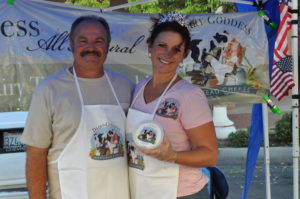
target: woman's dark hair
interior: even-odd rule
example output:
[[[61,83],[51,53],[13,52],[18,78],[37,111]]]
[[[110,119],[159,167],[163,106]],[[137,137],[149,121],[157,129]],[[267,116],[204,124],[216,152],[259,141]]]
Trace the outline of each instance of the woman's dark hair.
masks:
[[[86,16],[82,16],[76,19],[73,23],[71,27],[70,33],[69,36],[72,46],[73,45],[75,33],[75,31],[78,25],[82,22],[95,22],[101,24],[105,29],[107,33],[108,45],[108,47],[111,40],[111,37],[110,30],[109,26],[106,20],[103,18],[99,16],[93,15],[88,15]]]
[[[150,31],[150,36],[147,40],[148,43],[153,44],[154,41],[158,35],[162,32],[170,31],[173,32],[180,34],[184,42],[185,52],[185,56],[187,56],[190,43],[191,40],[190,33],[187,27],[180,24],[176,21],[171,21],[160,23],[158,25],[158,19],[152,19],[154,23],[151,30]]]

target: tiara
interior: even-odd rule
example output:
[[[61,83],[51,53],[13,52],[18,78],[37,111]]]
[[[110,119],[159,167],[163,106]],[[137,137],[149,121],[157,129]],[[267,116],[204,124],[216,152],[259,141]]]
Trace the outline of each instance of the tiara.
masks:
[[[165,14],[164,14],[160,16],[158,20],[157,25],[159,25],[166,22],[176,22],[180,24],[182,26],[188,27],[187,17],[178,12],[170,12]]]

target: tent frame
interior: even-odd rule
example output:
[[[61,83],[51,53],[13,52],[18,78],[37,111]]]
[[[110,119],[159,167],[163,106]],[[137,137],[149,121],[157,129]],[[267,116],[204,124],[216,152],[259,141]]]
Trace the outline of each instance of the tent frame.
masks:
[[[299,165],[298,166],[299,158],[299,94],[298,63],[298,11],[298,0],[292,0],[292,37],[292,46],[293,68],[293,76],[295,84],[292,90],[292,124],[293,146],[293,151],[292,155],[293,159],[293,199],[299,199],[299,171],[298,173]],[[263,104],[263,109],[264,131],[264,140],[265,138],[264,147],[265,154],[266,184],[266,198],[269,199],[271,198],[270,185],[270,164],[269,147],[268,124],[267,104]],[[102,9],[100,9],[100,13],[101,12],[111,11],[132,6],[146,3],[150,2],[159,1],[157,0],[141,0],[141,1],[130,3],[120,5]],[[220,0],[222,1],[238,3],[250,5],[256,5],[253,3],[258,0],[253,0],[252,2],[240,0]],[[62,3],[53,2],[36,0],[29,0],[31,1],[35,1],[40,3],[44,3],[52,5],[57,5]],[[65,4],[64,6],[68,7],[72,5]],[[89,10],[99,10],[99,9],[92,8]],[[83,8],[88,10],[87,8],[82,6],[77,6]]]
[[[299,54],[298,49],[298,22],[299,24],[298,14],[299,10],[298,9],[298,0],[292,0],[292,31],[291,40],[292,46],[293,68],[295,86],[292,89],[292,122],[293,144],[293,190],[294,196],[293,194],[293,199],[299,199],[299,165],[299,87],[298,66],[299,62],[298,57]]]

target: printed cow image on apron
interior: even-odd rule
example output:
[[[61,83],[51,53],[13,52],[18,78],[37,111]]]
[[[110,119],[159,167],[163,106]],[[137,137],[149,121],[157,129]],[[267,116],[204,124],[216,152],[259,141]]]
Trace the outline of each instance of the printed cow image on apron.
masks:
[[[160,124],[154,121],[154,116],[162,99],[169,88],[176,79],[177,75],[175,75],[158,100],[152,113],[147,113],[131,108],[128,111],[126,123],[126,140],[128,153],[129,169],[129,179],[131,199],[152,199],[156,198],[163,199],[176,199],[179,173],[179,165],[177,164],[159,160],[141,153],[136,147],[137,146],[145,148],[154,148],[159,147],[163,139],[164,134],[163,129]],[[135,101],[144,89],[146,83],[138,92],[133,100],[132,105],[134,105]],[[176,110],[173,115],[178,114]]]
[[[178,115],[178,110],[179,104],[177,100],[170,98],[169,99],[165,99],[159,106],[156,112],[157,115],[168,118],[177,119]]]
[[[105,160],[114,158],[122,156],[124,156],[124,150],[123,139],[121,135],[120,130],[119,128],[111,124],[106,123],[106,124],[96,127],[92,129],[92,136],[90,140],[91,149],[89,154],[92,159],[97,160]]]
[[[117,105],[106,104],[92,105],[85,105],[83,99],[76,73],[73,67],[74,78],[81,103],[81,119],[77,130],[56,161],[49,163],[50,164],[57,163],[61,195],[61,199],[111,199],[115,198],[122,199],[129,199],[128,169],[125,149],[125,129],[126,117],[108,76],[105,72],[105,76],[117,101]]]
[[[127,149],[128,163],[129,167],[132,167],[138,169],[143,170],[145,166],[144,163],[144,159],[142,153],[141,153],[138,151],[133,143],[132,137],[127,137],[127,142],[126,140],[127,145]]]

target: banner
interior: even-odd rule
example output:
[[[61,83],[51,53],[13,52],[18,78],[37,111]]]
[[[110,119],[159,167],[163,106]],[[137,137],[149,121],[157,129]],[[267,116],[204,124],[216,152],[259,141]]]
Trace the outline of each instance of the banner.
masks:
[[[72,65],[73,57],[69,47],[69,32],[72,22],[81,15],[98,15],[104,17],[110,25],[112,38],[105,67],[126,75],[135,82],[137,82],[150,75],[152,71],[146,43],[151,25],[150,17],[154,15],[111,12],[101,12],[97,9],[44,1],[16,0],[14,5],[8,5],[5,0],[0,2],[0,61],[0,112],[7,111],[28,110],[32,93],[37,84],[45,77],[64,67]],[[192,41],[189,55],[178,69],[178,73],[185,79],[202,88],[209,100],[210,104],[256,103],[261,101],[261,95],[269,89],[268,66],[268,43],[264,27],[264,21],[254,12],[249,13],[217,14],[190,14],[188,19],[194,22],[191,29]]]

